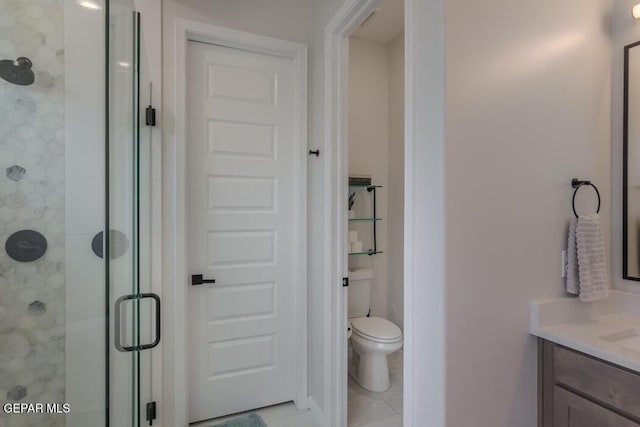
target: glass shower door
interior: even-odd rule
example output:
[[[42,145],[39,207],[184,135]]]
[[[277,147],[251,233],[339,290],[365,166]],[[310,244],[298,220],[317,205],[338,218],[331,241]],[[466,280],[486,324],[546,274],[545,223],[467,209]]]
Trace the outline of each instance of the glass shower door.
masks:
[[[134,10],[133,0],[10,0],[0,0],[0,404],[16,405],[17,411],[0,410],[0,426],[51,427],[136,427],[147,424],[146,405],[152,400],[150,384],[151,349],[159,340],[159,298],[150,292],[150,143],[140,123],[140,16]],[[43,414],[19,410],[24,405],[44,404]]]
[[[109,415],[111,426],[140,426],[147,417],[145,407],[148,401],[150,385],[150,363],[148,351],[156,346],[160,338],[160,301],[158,296],[148,291],[150,285],[148,264],[150,249],[145,230],[149,223],[148,188],[143,188],[142,171],[148,171],[149,156],[142,156],[140,132],[140,14],[135,11],[130,0],[111,0],[109,14],[109,105],[108,170],[107,227],[110,231],[104,243],[111,256],[106,259],[106,271],[110,290],[111,324]]]

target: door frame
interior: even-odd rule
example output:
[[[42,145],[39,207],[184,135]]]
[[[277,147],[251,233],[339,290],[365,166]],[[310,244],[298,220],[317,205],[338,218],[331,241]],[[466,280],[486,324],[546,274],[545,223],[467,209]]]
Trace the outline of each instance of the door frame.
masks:
[[[176,17],[175,28],[175,143],[165,149],[174,160],[164,169],[163,176],[168,190],[165,194],[166,232],[166,244],[164,254],[166,276],[165,287],[165,350],[164,354],[165,382],[164,393],[167,405],[167,415],[176,426],[188,426],[188,379],[188,309],[187,232],[186,186],[188,170],[186,166],[187,112],[187,46],[189,41],[196,41],[253,52],[292,59],[295,69],[294,122],[294,157],[296,161],[294,168],[294,257],[294,316],[296,320],[294,327],[294,402],[299,409],[308,409],[307,343],[308,339],[307,322],[308,303],[307,298],[307,175],[307,87],[308,49],[306,45]]]
[[[324,38],[325,48],[325,95],[324,112],[325,150],[327,158],[325,165],[325,234],[327,238],[324,254],[324,269],[330,285],[325,288],[324,302],[328,331],[325,335],[325,368],[324,399],[325,405],[324,422],[327,427],[338,426],[347,427],[348,372],[347,361],[347,317],[348,309],[347,288],[343,286],[343,278],[348,276],[348,254],[346,237],[348,226],[346,198],[348,187],[348,97],[349,37],[374,11],[382,0],[347,0],[334,15],[325,28]]]
[[[444,427],[446,423],[446,328],[445,198],[446,60],[445,35],[445,0],[405,0],[405,92],[404,285],[404,335],[403,422],[406,427],[422,425],[427,418],[433,427]],[[325,426],[347,426],[347,351],[346,329],[347,309],[342,279],[347,273],[347,246],[346,239],[347,149],[348,37],[376,7],[378,0],[346,0],[325,28],[325,92],[324,114],[325,150],[327,157],[325,172],[325,259],[324,270],[328,283],[324,300],[328,331],[325,335]]]

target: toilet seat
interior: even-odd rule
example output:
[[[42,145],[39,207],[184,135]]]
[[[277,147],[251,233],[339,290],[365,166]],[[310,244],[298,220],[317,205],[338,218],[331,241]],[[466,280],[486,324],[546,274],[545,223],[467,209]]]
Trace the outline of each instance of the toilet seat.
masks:
[[[378,317],[360,317],[352,320],[351,324],[353,332],[362,338],[381,343],[390,343],[402,340],[402,333],[399,327],[386,319]]]

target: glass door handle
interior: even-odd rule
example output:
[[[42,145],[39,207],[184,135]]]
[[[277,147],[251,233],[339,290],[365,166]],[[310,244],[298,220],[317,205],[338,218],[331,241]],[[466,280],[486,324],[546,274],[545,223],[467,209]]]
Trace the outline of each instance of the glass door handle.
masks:
[[[154,293],[145,293],[141,294],[137,294],[123,295],[116,300],[115,307],[115,345],[116,349],[122,352],[127,352],[140,351],[154,348],[159,344],[161,337],[161,301],[159,296]],[[128,300],[137,300],[148,299],[153,299],[156,304],[155,317],[155,325],[156,337],[152,343],[135,346],[124,346],[121,342],[121,309],[122,303]]]

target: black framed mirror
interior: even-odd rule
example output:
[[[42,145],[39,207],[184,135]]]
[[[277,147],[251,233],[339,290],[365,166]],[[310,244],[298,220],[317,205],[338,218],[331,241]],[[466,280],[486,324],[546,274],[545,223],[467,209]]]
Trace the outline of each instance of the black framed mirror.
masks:
[[[624,116],[623,131],[624,139],[623,168],[623,275],[624,279],[640,281],[640,41],[624,47]]]

